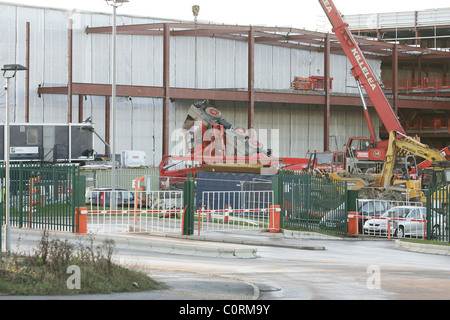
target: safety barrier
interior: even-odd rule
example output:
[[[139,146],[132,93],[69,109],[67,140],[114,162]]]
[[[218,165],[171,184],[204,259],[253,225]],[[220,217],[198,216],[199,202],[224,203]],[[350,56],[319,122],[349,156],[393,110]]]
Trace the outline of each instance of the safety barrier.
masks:
[[[156,191],[146,192],[141,190],[137,191],[101,189],[92,188],[86,192],[86,204],[88,208],[87,216],[88,232],[99,233],[114,233],[127,232],[131,233],[146,232],[175,232],[179,233],[181,229],[183,212],[183,193],[180,191]]]
[[[273,191],[212,191],[210,192],[203,192],[201,197],[202,201],[201,209],[196,212],[198,220],[198,233],[213,231],[228,231],[251,230],[270,229],[270,212],[279,211],[279,208],[270,208],[273,204]]]

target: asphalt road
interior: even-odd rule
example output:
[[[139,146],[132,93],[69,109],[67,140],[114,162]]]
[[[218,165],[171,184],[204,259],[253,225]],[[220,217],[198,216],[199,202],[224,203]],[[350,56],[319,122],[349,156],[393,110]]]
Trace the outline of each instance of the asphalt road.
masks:
[[[344,299],[359,300],[388,299],[414,300],[435,299],[450,299],[450,256],[445,256],[403,251],[396,248],[393,241],[346,241],[324,240],[279,240],[286,243],[302,241],[312,246],[320,243],[326,250],[308,250],[266,246],[256,246],[259,258],[251,259],[239,259],[204,257],[192,257],[180,255],[149,255],[142,252],[126,252],[118,253],[122,262],[148,268],[150,275],[161,278],[160,272],[165,273],[169,271],[176,277],[181,274],[184,279],[189,273],[193,278],[206,275],[243,281],[256,285],[260,291],[259,299],[275,300],[280,299],[310,300],[325,299],[340,300]]]
[[[227,300],[330,300],[403,300],[450,299],[450,256],[411,252],[398,249],[392,240],[373,240],[293,239],[281,238],[274,235],[213,233],[210,239],[215,241],[200,241],[157,237],[145,235],[137,235],[125,242],[117,241],[117,251],[115,258],[119,263],[143,270],[155,279],[167,284],[170,288],[164,291],[129,295],[110,295],[87,297],[93,299]],[[22,235],[19,239],[14,240],[12,247],[19,246],[23,249],[35,241]],[[147,242],[182,245],[178,250],[165,250],[162,245],[152,247],[142,244]],[[221,251],[221,248],[230,249],[245,253],[252,252],[257,254],[237,255],[233,253],[220,255],[211,253],[212,249]],[[237,239],[246,240],[250,245],[235,244]],[[63,297],[52,297],[52,299],[66,299]],[[196,250],[186,250],[190,246]]]

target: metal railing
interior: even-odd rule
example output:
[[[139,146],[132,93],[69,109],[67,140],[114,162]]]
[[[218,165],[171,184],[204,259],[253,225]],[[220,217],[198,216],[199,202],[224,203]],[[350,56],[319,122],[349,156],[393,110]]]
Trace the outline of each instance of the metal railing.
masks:
[[[84,178],[80,176],[74,165],[58,165],[38,163],[15,162],[10,164],[10,211],[9,222],[12,227],[40,229],[49,230],[74,232],[75,228],[75,207],[77,202],[82,194],[84,187]],[[1,189],[0,206],[0,213],[2,217],[2,224],[5,224],[5,171],[4,162],[0,166],[0,185]]]
[[[429,240],[435,240],[445,242],[450,242],[450,227],[449,223],[450,215],[450,184],[442,183],[430,187],[426,194],[427,219],[429,222],[427,225],[427,235]]]
[[[198,223],[198,233],[212,231],[232,231],[269,229],[269,213],[270,207],[273,203],[273,191],[206,191],[201,194],[202,203],[201,208],[195,213]]]
[[[99,233],[110,233],[127,232],[131,233],[148,232],[173,232],[180,233],[182,224],[183,210],[183,192],[179,191],[153,191],[147,192],[143,191],[113,190],[105,188],[91,188],[86,191],[86,197],[85,201],[88,209],[88,232]]]
[[[346,199],[347,186],[345,181],[341,181],[299,172],[288,172],[280,173],[283,187],[282,192],[282,213],[284,216],[284,225],[292,228],[297,228],[306,230],[329,231],[339,234],[347,234],[347,223],[346,214],[347,210]],[[334,215],[344,218],[334,219]],[[326,221],[331,217],[334,221]]]

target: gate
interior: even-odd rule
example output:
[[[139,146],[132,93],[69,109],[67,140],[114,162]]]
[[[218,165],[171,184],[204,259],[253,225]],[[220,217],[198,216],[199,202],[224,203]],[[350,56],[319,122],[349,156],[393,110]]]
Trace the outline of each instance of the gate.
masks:
[[[273,191],[204,191],[201,196],[201,208],[197,210],[196,215],[198,223],[198,232],[221,231],[231,231],[254,230],[269,229],[269,218],[270,208],[273,203]]]
[[[10,207],[9,224],[13,227],[60,231],[74,232],[76,227],[75,220],[75,207],[82,203],[82,197],[85,184],[85,178],[81,176],[75,166],[71,165],[59,165],[36,163],[14,162],[10,164]],[[6,223],[5,210],[5,178],[6,172],[5,167],[5,163],[0,163],[0,185],[1,189],[0,206],[0,212],[2,219],[2,225]]]
[[[179,191],[152,191],[148,192],[140,191],[130,191],[125,189],[97,188],[91,188],[86,193],[86,203],[88,210],[88,232],[99,233],[114,233],[127,232],[131,233],[148,232],[174,232],[179,233],[181,229],[183,213],[184,209],[183,204],[183,192]]]
[[[347,234],[348,229],[347,222],[347,203],[346,199],[347,191],[347,185],[345,181],[336,180],[321,176],[289,171],[280,172],[280,200],[284,217],[284,225],[294,228],[307,230],[328,231],[339,234]]]
[[[427,239],[446,242],[450,242],[450,228],[449,224],[450,214],[450,185],[444,183],[443,183],[430,187],[426,194],[427,200],[427,220],[426,229]]]

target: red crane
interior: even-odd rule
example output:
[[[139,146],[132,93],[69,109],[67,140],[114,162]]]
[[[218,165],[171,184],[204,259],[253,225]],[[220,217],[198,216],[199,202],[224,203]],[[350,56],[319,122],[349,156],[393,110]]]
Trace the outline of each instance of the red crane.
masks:
[[[380,142],[376,142],[375,135],[364,99],[362,95],[361,86],[363,87],[373,104],[378,114],[386,129],[389,133],[395,130],[399,135],[400,140],[402,135],[406,135],[406,132],[401,125],[399,120],[367,62],[353,35],[350,31],[342,16],[334,4],[332,0],[318,0],[333,27],[332,30],[338,39],[347,57],[352,65],[352,73],[358,84],[364,106],[364,111],[372,139],[379,148],[387,148],[387,141]],[[450,158],[450,148],[446,147],[440,151],[445,157]],[[431,166],[431,161],[424,161],[418,166],[422,169]],[[378,151],[380,160],[384,154]]]
[[[352,73],[358,84],[363,87],[373,104],[380,118],[388,132],[395,130],[401,133],[406,134],[390,104],[366,60],[353,35],[334,4],[332,0],[319,0],[320,3],[330,22],[333,27],[333,31],[338,39],[345,53],[352,65]],[[375,137],[372,125],[369,119],[367,108],[365,106],[365,115],[373,138]]]

